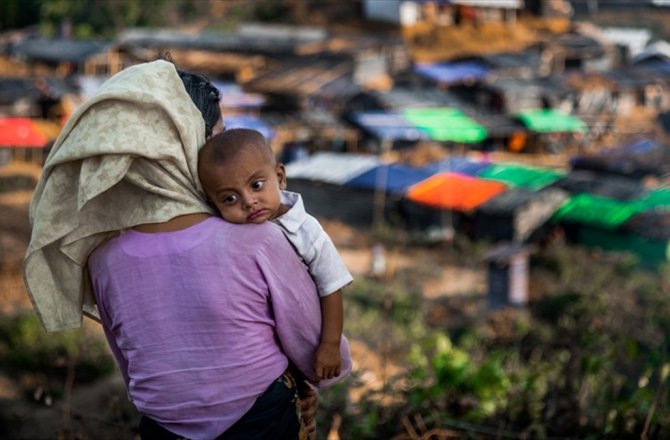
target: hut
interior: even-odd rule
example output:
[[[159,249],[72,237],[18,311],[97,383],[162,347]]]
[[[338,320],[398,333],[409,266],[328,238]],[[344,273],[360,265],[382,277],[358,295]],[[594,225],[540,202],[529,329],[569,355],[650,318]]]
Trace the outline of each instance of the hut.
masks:
[[[408,188],[430,177],[433,173],[430,169],[423,167],[417,167],[396,163],[390,164],[380,164],[344,183],[343,186],[364,190],[368,192],[370,205],[374,206],[374,224],[387,223],[411,231],[417,231],[423,229],[428,229],[433,226],[417,215],[420,209],[413,210],[405,202],[404,196]]]
[[[475,229],[474,236],[479,239],[486,239],[495,242],[525,242],[549,220],[569,196],[565,191],[553,188],[536,191],[522,187],[516,187],[497,195],[477,208],[475,214]]]
[[[633,201],[641,199],[647,194],[648,190],[640,181],[621,176],[606,175],[601,173],[591,171],[579,170],[575,170],[570,172],[564,176],[552,183],[551,186],[563,189],[574,195],[581,194],[589,194],[610,199],[624,201]]]
[[[361,130],[364,144],[364,150],[377,153],[406,147],[414,145],[420,141],[429,139],[428,135],[413,125],[399,112],[373,111],[355,112],[348,115],[348,119],[353,125]]]
[[[58,135],[60,131],[60,126],[54,122],[45,120],[20,117],[2,117],[0,120],[0,165],[6,165],[13,161],[33,163],[39,166],[43,165],[49,151],[51,145]]]
[[[287,178],[289,190],[301,193],[307,211],[316,217],[336,219],[355,226],[370,228],[374,219],[374,204],[370,204],[370,190],[342,185],[346,182],[379,165],[379,160],[376,156],[325,152],[318,152],[304,159],[289,163],[286,167]]]
[[[670,172],[670,147],[661,144],[654,139],[644,138],[615,147],[603,149],[594,154],[586,155],[578,155],[571,158],[569,162],[572,170],[582,170],[593,171],[608,175],[622,176],[638,180],[649,176],[660,177]]]

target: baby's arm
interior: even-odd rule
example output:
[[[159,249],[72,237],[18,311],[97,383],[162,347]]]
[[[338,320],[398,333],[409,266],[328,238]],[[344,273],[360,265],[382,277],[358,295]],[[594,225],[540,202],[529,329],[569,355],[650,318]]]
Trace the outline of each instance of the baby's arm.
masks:
[[[341,337],[343,329],[343,305],[341,289],[329,295],[320,298],[321,309],[322,313],[322,326],[320,342],[315,358],[315,374],[318,381],[331,378],[340,374],[341,364],[340,347]]]

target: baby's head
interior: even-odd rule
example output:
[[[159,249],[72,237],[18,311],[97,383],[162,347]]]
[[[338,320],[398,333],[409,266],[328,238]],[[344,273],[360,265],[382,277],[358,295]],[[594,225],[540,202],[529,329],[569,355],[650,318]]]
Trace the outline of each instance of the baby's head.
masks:
[[[280,191],[286,187],[286,179],[284,167],[278,163],[270,146],[261,133],[255,130],[238,128],[226,130],[211,137],[199,151],[198,162],[198,171],[201,183],[206,194],[224,219],[232,223],[259,223],[276,218],[280,211]]]

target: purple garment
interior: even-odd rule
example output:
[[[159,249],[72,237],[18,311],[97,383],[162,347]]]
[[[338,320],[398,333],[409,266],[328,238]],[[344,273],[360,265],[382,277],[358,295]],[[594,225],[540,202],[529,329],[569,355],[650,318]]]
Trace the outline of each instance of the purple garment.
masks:
[[[219,218],[213,217],[186,229],[173,232],[147,234],[130,230],[97,249],[88,260],[96,299],[107,338],[125,379],[131,399],[140,412],[152,418],[174,433],[193,439],[211,439],[221,434],[244,414],[275,379],[283,373],[290,358],[307,377],[314,378],[313,357],[320,338],[320,306],[314,284],[305,267],[279,228],[270,222],[257,225],[232,225]],[[347,340],[342,338],[343,366],[341,376],[319,386],[328,386],[345,377],[351,370],[351,360]]]

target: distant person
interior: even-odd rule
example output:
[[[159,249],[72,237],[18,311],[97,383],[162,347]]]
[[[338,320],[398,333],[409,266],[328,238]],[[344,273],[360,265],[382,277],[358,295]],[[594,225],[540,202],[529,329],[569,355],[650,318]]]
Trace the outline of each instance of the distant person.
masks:
[[[333,243],[316,219],[306,213],[299,194],[286,191],[286,177],[284,166],[277,161],[269,144],[261,133],[251,129],[238,128],[224,131],[210,138],[199,151],[198,171],[204,191],[225,221],[237,224],[260,224],[270,220],[279,226],[307,266],[316,284],[321,304],[322,325],[320,344],[315,354],[314,367],[317,380],[330,379],[340,374],[341,367],[340,344],[343,327],[342,289],[352,282],[353,278],[342,261]]]
[[[35,80],[34,86],[38,93],[37,103],[40,110],[40,117],[43,119],[51,119],[58,120],[60,117],[62,112],[60,106],[60,97],[54,91],[45,78],[40,77]]]
[[[142,416],[139,428],[141,439],[303,439],[314,410],[314,391],[299,397],[298,384],[302,377],[327,387],[350,373],[351,361],[346,339],[341,337],[340,352],[342,363],[339,377],[319,382],[313,369],[313,357],[320,343],[320,306],[313,280],[279,228],[272,223],[235,225],[218,218],[204,197],[197,173],[197,151],[207,138],[222,129],[218,91],[204,76],[178,71],[171,62],[157,61],[130,67],[110,78],[70,119],[57,140],[43,170],[30,206],[32,235],[24,266],[26,285],[38,315],[48,332],[81,326],[82,312],[100,320],[110,347],[124,379],[131,400]]]

